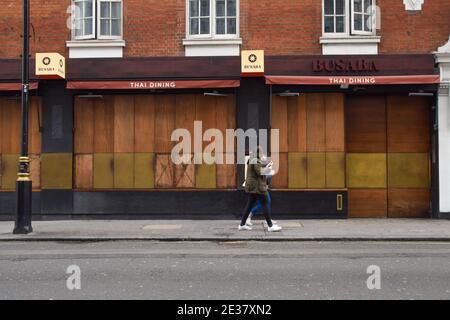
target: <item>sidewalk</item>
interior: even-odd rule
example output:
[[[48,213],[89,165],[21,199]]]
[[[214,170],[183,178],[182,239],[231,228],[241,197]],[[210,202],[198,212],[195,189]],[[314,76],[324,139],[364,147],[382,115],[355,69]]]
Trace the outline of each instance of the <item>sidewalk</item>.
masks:
[[[34,233],[27,235],[12,235],[14,222],[0,222],[0,241],[100,241],[133,240],[178,241],[246,241],[250,240],[279,241],[411,241],[450,241],[450,220],[389,219],[352,219],[348,220],[281,220],[277,222],[284,228],[281,233],[268,233],[260,220],[256,220],[252,231],[237,231],[238,221],[230,220],[78,220],[56,221],[37,221],[33,223]]]

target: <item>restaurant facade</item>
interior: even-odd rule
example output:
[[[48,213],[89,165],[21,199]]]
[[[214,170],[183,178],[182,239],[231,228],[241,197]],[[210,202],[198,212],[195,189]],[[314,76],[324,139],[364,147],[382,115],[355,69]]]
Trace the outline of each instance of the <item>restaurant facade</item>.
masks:
[[[427,217],[448,218],[450,207],[447,198],[450,182],[448,131],[450,64],[448,43],[433,50],[413,50],[409,52],[381,51],[383,36],[363,43],[335,43],[321,39],[322,52],[278,52],[262,42],[256,48],[239,42],[237,54],[232,40],[208,46],[194,39],[183,41],[185,50],[183,55],[134,55],[109,56],[114,49],[100,49],[97,57],[88,57],[82,47],[67,40],[66,79],[43,79],[31,73],[29,131],[31,176],[33,183],[33,214],[36,219],[98,217],[131,218],[155,217],[216,218],[239,216],[246,198],[242,188],[245,172],[244,165],[216,163],[195,163],[193,159],[212,159],[232,153],[236,158],[237,149],[206,153],[208,141],[203,141],[201,150],[194,150],[186,163],[174,164],[170,155],[176,143],[170,138],[175,129],[185,128],[195,137],[194,121],[201,121],[203,132],[216,128],[225,136],[226,129],[279,129],[279,148],[268,151],[280,167],[271,184],[273,215],[281,217],[329,218],[356,218],[379,217],[398,218]],[[15,185],[20,148],[20,60],[9,57],[0,60],[0,217],[10,218],[15,210]],[[241,16],[245,8],[245,1],[240,1]],[[256,66],[249,73],[243,65]],[[33,60],[31,70],[42,61]],[[204,55],[196,54],[199,45]]]

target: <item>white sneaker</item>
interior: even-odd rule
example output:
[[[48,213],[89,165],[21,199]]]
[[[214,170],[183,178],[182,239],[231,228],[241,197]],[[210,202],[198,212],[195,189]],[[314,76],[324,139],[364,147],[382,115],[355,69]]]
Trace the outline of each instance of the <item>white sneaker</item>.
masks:
[[[253,223],[251,222],[251,218],[248,218],[246,221],[246,225],[249,226],[253,226]]]
[[[247,225],[246,225],[242,226],[239,226],[238,230],[241,231],[249,231],[253,229],[249,226]]]
[[[268,232],[277,232],[282,230],[282,227],[275,224],[273,224],[271,228],[270,226],[268,229]]]
[[[277,224],[277,221],[273,220],[272,219],[272,223],[273,225]],[[264,220],[264,225],[267,226],[267,221]]]

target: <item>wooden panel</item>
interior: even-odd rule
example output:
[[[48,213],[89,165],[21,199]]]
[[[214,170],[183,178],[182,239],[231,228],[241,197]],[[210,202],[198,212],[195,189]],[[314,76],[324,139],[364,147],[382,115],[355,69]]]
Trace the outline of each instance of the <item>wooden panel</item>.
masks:
[[[363,154],[355,153],[353,154],[347,154],[346,164],[347,184],[347,188],[387,188],[387,158],[385,153],[371,153]]]
[[[308,188],[313,189],[318,189],[326,187],[326,153],[307,153],[307,182]]]
[[[186,163],[187,164],[180,164],[175,166],[175,187],[178,188],[194,188],[195,186],[195,165]]]
[[[99,153],[94,155],[94,177],[93,184],[95,189],[112,189],[114,186],[114,157],[113,153]]]
[[[176,103],[175,99],[175,95],[169,95],[166,94],[162,95],[157,95],[156,98],[155,120],[155,151],[158,153],[170,153],[172,148],[174,144],[171,141],[171,135],[175,127],[175,107]]]
[[[224,149],[226,146],[226,129],[236,129],[236,99],[235,95],[228,95],[230,96],[222,97],[218,98],[216,105],[216,123],[217,127],[222,133],[224,140]],[[224,152],[229,152],[231,153],[236,152],[236,143],[233,148],[230,144],[229,151],[228,149]],[[231,140],[231,138],[229,142],[231,144],[235,139]]]
[[[391,218],[429,218],[431,215],[431,210],[430,201],[431,201],[429,189],[388,189],[388,216]]]
[[[186,129],[190,132],[192,140],[192,144],[193,146],[194,128],[194,122],[196,118],[196,102],[197,96],[193,94],[176,94],[176,106],[175,123],[175,127],[180,130],[181,128]]]
[[[348,192],[349,201],[348,214],[350,218],[383,218],[387,217],[387,189],[350,189]]]
[[[326,155],[326,188],[345,188],[346,185],[345,180],[345,153],[341,152],[328,152]]]
[[[84,154],[82,155],[75,155],[75,160],[74,187],[77,189],[93,189],[93,154]]]
[[[201,121],[202,123],[203,132],[207,131],[208,129],[212,129],[217,128],[216,113],[216,107],[218,103],[218,100],[222,98],[222,97],[205,96],[201,95],[196,95],[196,110],[195,121]],[[203,151],[212,141],[203,141]]]
[[[3,108],[4,110],[3,104],[5,99],[4,97],[0,97],[0,160],[1,158],[3,143]],[[1,171],[0,173],[0,189],[1,187]],[[0,164],[0,170],[1,168],[1,162]]]
[[[41,109],[41,101],[39,97],[30,97],[29,112],[29,154],[41,154],[41,143],[40,120],[42,116]]]
[[[134,159],[134,153],[114,153],[114,188],[119,189],[130,189],[134,187],[134,170],[135,166]]]
[[[3,99],[3,104],[2,108],[3,112],[3,121],[1,126],[2,132],[2,150],[2,154],[16,154],[20,153],[20,143],[21,123],[20,104],[20,100],[9,100],[11,99]]]
[[[429,135],[430,137],[429,127],[430,107],[431,103],[429,99],[423,97],[389,96],[387,99],[388,136],[388,152],[406,152],[425,153],[429,151]]]
[[[35,189],[40,189],[41,187],[41,160],[39,155],[32,154],[34,155],[30,155],[30,177],[32,181],[32,188]]]
[[[429,155],[426,153],[390,153],[388,156],[388,186],[391,188],[429,188],[430,184],[429,171]]]
[[[2,154],[1,169],[2,172],[1,175],[2,182],[1,183],[2,189],[15,189],[16,185],[18,166],[19,154]]]
[[[72,189],[72,168],[73,168],[72,164],[73,158],[72,154],[66,153],[49,153],[41,155],[41,181],[42,189]]]
[[[326,110],[325,114],[326,128],[326,150],[332,152],[345,152],[345,128],[344,124],[345,120],[344,109],[344,95],[340,93],[326,93],[325,96],[325,102]]]
[[[2,161],[2,156],[0,153],[0,191],[2,188],[2,176],[3,172]],[[1,106],[1,98],[0,100],[0,108]],[[0,109],[0,113],[1,115],[1,111]],[[1,127],[0,130],[1,132]],[[0,123],[1,125],[1,121]],[[1,135],[0,137],[1,139]]]
[[[120,96],[115,96],[114,103],[114,152],[122,152],[127,153],[134,152],[134,134],[135,130],[134,125],[134,96],[127,96],[124,95]]]
[[[150,189],[154,188],[154,183],[155,177],[154,179],[155,156],[153,153],[137,153],[134,155],[135,167],[135,172],[134,187],[140,189]]]
[[[272,129],[279,129],[279,152],[283,153],[288,151],[288,116],[287,97],[273,96],[272,115]]]
[[[278,171],[275,175],[272,180],[272,184],[271,186],[276,189],[279,189],[288,188],[288,153],[280,153],[278,154],[272,153],[272,159],[274,163],[274,170],[278,164]]]
[[[154,151],[155,120],[155,95],[137,95],[134,97],[135,109],[135,119],[134,148],[135,152],[139,152],[148,153]]]
[[[324,152],[326,149],[326,139],[325,116],[325,112],[324,95],[317,93],[306,94],[307,116],[307,151],[312,152]]]
[[[288,177],[288,184],[289,188],[307,188],[307,153],[292,153],[292,152],[288,154],[288,168],[289,172]]]
[[[347,96],[346,105],[346,143],[347,152],[362,153],[366,152],[377,153],[383,153],[387,151],[386,124],[386,102],[385,97],[369,96]]]
[[[114,96],[105,96],[101,99],[94,99],[94,149],[95,153],[110,153],[114,152]]]
[[[226,161],[227,155],[225,154],[222,155],[223,160],[223,164],[217,164],[217,175],[216,179],[217,183],[217,188],[236,188],[237,182],[236,169],[236,165],[234,164],[226,164]]]
[[[75,98],[74,113],[74,124],[75,128],[74,137],[74,153],[79,154],[85,153],[89,154],[94,152],[94,99],[85,99]]]
[[[289,152],[306,152],[307,148],[307,126],[306,103],[306,95],[301,95],[298,97],[292,97],[287,99],[287,106],[288,128],[288,148]]]
[[[204,163],[200,165],[196,165],[195,172],[195,182],[196,188],[201,189],[214,189],[217,187],[216,178],[216,166],[215,164],[209,165]]]
[[[171,159],[170,155],[156,155],[156,167],[155,184],[156,188],[174,188],[174,165]]]

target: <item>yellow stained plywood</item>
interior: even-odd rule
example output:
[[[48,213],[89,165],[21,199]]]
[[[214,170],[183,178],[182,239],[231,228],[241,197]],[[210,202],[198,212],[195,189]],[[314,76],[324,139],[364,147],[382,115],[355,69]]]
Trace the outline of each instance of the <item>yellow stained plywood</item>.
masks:
[[[307,188],[307,153],[292,153],[292,152],[288,154],[288,188]]]
[[[35,189],[40,189],[41,187],[41,162],[40,157],[41,156],[37,155],[32,154],[34,155],[30,155],[30,177],[32,181],[32,188]]]
[[[19,154],[3,154],[1,164],[1,185],[2,189],[15,189],[17,177]]]
[[[387,188],[387,158],[385,153],[353,153],[351,154],[347,154],[346,164],[347,184],[348,188]]]
[[[318,153],[307,153],[307,176],[308,188],[318,189],[326,187],[326,154],[317,152]]]
[[[429,169],[429,155],[426,153],[390,153],[388,156],[388,184],[389,188],[429,188],[430,184]]]
[[[72,164],[73,158],[72,154],[68,153],[47,153],[41,155],[41,181],[42,189],[72,189]]]
[[[326,188],[345,188],[345,153],[341,152],[330,152],[326,154]]]
[[[155,153],[136,153],[134,156],[134,170],[135,174],[134,183],[134,187],[140,189],[150,189],[154,188],[154,179]]]
[[[114,153],[98,153],[94,155],[94,180],[93,184],[95,189],[112,189],[114,186]]]
[[[209,165],[204,163],[200,165],[196,165],[195,172],[195,184],[196,188],[203,189],[215,189],[216,187],[216,166],[215,164]]]
[[[134,153],[114,153],[114,188],[119,189],[130,189],[134,187]]]

